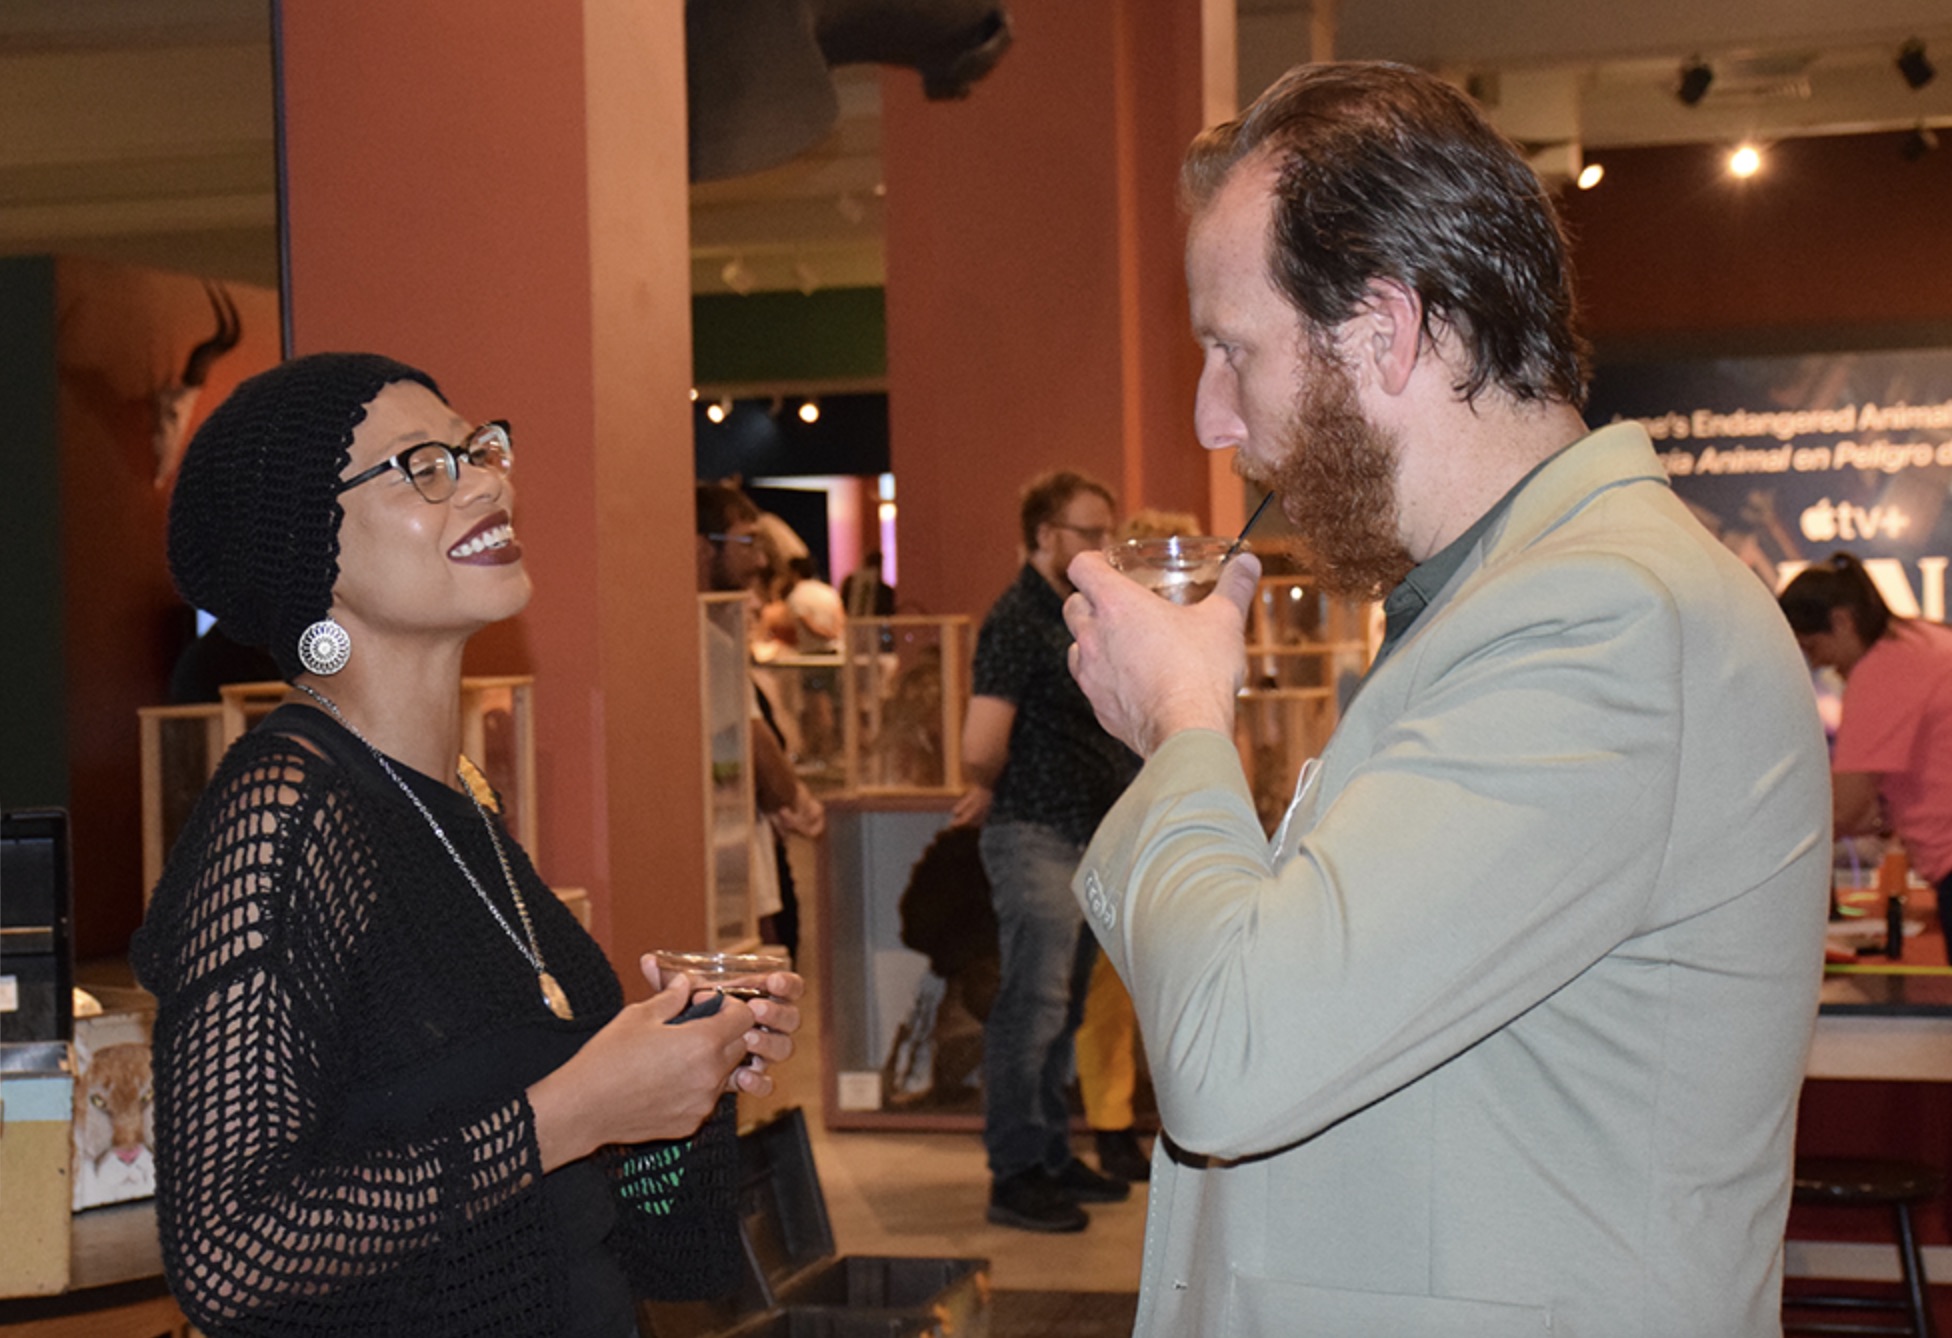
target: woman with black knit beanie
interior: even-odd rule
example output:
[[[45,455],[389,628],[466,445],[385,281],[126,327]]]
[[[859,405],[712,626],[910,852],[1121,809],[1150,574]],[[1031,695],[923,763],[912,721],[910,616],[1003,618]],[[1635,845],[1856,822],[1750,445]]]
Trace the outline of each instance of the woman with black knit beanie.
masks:
[[[1832,754],[1834,828],[1837,837],[1893,830],[1902,842],[1912,868],[1936,886],[1941,923],[1952,913],[1952,629],[1938,623],[1898,617],[1890,609],[1864,563],[1850,553],[1840,552],[1800,573],[1786,585],[1778,600],[1807,659],[1814,668],[1834,668],[1844,680],[1841,714]]]
[[[636,1335],[634,1297],[690,1298],[728,1293],[739,1281],[733,1091],[769,1091],[767,1067],[789,1055],[803,982],[791,972],[768,977],[769,999],[713,998],[718,1010],[668,1027],[694,991],[644,964],[655,997],[629,1007],[602,951],[547,888],[501,821],[495,793],[460,752],[462,649],[474,631],[520,612],[531,593],[514,527],[509,426],[463,421],[425,373],[372,354],[316,354],[244,382],[194,436],[176,484],[169,523],[170,569],[183,595],[242,641],[267,647],[293,687],[287,701],[229,751],[174,848],[132,953],[140,979],[159,999],[155,1036],[158,1209],[168,1281],[195,1326],[213,1338],[235,1335]]]

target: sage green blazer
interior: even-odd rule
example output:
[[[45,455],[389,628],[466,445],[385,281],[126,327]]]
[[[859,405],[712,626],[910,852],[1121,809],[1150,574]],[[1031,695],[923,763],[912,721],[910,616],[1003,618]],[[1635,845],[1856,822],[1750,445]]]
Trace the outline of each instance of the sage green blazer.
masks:
[[[1781,1238],[1788,1200],[1795,1104],[1814,1022],[1826,916],[1830,818],[1827,760],[1808,675],[1770,591],[1696,522],[1672,493],[1644,432],[1629,423],[1590,434],[1544,466],[1349,706],[1274,844],[1263,838],[1232,739],[1188,732],[1164,744],[1095,834],[1073,888],[1135,1001],[1167,1137],[1154,1154],[1139,1334],[1363,1338],[1726,1338],[1777,1333]]]

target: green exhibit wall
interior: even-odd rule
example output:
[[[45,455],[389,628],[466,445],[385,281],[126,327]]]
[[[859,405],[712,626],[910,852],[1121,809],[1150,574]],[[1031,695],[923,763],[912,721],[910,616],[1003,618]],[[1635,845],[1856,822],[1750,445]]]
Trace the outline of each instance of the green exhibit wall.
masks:
[[[821,290],[809,295],[789,291],[693,297],[693,382],[709,386],[811,382],[880,382],[886,375],[886,332],[883,292],[879,287]]]
[[[64,697],[60,479],[56,408],[54,262],[48,257],[0,258],[0,439],[0,460],[6,481],[0,488],[0,686],[0,807],[67,806],[68,784]]]

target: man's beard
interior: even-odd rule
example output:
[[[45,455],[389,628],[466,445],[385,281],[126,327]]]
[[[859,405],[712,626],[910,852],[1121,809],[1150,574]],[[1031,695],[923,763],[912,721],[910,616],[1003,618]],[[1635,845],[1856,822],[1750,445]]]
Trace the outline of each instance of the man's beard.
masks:
[[[1366,419],[1358,404],[1352,376],[1330,356],[1314,353],[1303,369],[1304,385],[1285,430],[1278,459],[1270,465],[1251,464],[1239,455],[1239,473],[1280,495],[1282,510],[1299,532],[1317,585],[1330,595],[1377,599],[1398,583],[1415,564],[1401,541],[1395,479],[1398,452],[1395,437]]]

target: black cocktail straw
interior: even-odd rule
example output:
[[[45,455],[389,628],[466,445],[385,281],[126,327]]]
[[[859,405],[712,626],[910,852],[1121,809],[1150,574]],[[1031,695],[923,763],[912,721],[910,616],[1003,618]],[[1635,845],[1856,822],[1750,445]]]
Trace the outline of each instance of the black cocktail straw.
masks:
[[[1221,559],[1223,565],[1238,553],[1245,542],[1249,532],[1276,495],[1270,490],[1264,497],[1243,526],[1239,534]]]

